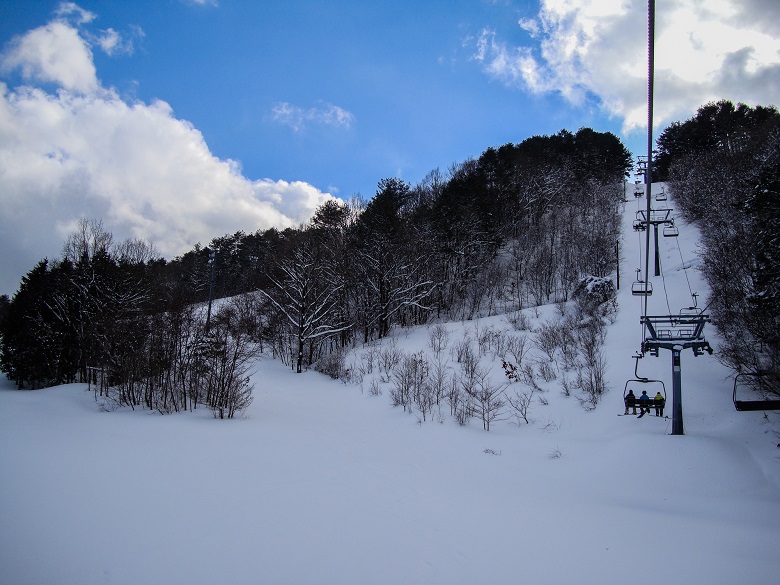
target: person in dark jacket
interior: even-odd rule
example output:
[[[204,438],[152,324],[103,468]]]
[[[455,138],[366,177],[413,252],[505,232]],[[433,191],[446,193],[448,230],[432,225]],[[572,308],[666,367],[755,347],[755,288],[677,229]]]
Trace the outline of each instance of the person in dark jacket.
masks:
[[[633,390],[629,389],[627,394],[625,397],[625,415],[629,414],[629,408],[633,408],[633,414],[636,415],[636,397]]]
[[[641,417],[646,413],[650,413],[650,408],[651,400],[646,391],[643,391],[641,396],[639,397],[638,401],[640,408],[640,413],[639,417]]]
[[[653,400],[655,411],[656,416],[663,416],[663,414],[665,403],[665,399],[663,395],[659,391],[656,395]]]

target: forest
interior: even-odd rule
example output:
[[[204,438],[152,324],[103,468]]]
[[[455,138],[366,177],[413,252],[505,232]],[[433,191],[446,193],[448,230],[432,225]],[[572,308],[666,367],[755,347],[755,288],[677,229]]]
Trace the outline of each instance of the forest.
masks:
[[[714,323],[723,339],[718,351],[720,361],[736,372],[755,374],[763,392],[776,395],[780,390],[780,115],[774,107],[752,107],[723,100],[703,105],[691,119],[668,126],[658,138],[657,179],[667,181],[680,212],[701,229],[703,270],[711,291],[706,303]]]
[[[79,230],[67,239],[60,259],[40,261],[23,279],[13,299],[2,298],[0,367],[19,388],[35,388],[79,380],[95,383],[96,392],[113,391],[120,404],[165,412],[207,407],[219,418],[229,418],[252,402],[252,391],[247,373],[255,353],[267,351],[298,372],[313,367],[335,377],[342,375],[344,350],[385,337],[395,327],[510,313],[529,306],[568,301],[583,282],[610,276],[616,267],[615,247],[631,155],[616,136],[585,128],[487,149],[477,158],[431,172],[416,186],[395,178],[381,179],[371,200],[330,201],[319,208],[308,224],[292,229],[223,235],[168,262],[158,256],[152,244],[140,241],[115,242],[99,220],[82,220]],[[722,103],[704,105],[693,119],[668,126],[659,137],[653,177],[667,181],[686,218],[703,225],[705,270],[713,292],[709,307],[726,343],[721,360],[739,371],[778,371],[778,260],[779,116],[775,109]]]

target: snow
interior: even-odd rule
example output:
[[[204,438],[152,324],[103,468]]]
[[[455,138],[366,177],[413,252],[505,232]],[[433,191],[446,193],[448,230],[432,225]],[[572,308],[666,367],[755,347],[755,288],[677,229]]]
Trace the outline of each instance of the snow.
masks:
[[[684,436],[672,436],[670,419],[623,416],[622,389],[635,372],[632,357],[641,339],[639,298],[631,296],[630,283],[643,239],[631,231],[631,221],[645,199],[633,200],[630,184],[622,249],[620,312],[607,337],[609,392],[594,411],[587,411],[552,382],[545,396],[550,404],[532,406],[533,425],[494,422],[486,433],[477,419],[462,428],[451,417],[425,422],[390,406],[389,391],[372,397],[367,385],[345,384],[310,371],[299,375],[270,358],[259,361],[254,375],[255,400],[243,419],[215,420],[207,410],[167,416],[126,409],[103,412],[83,384],[35,391],[17,391],[4,379],[0,392],[0,584],[111,583],[230,584],[566,583],[765,584],[778,582],[780,531],[780,457],[777,413],[734,411],[729,373],[713,356],[682,353]],[[661,239],[664,279],[655,278],[650,314],[666,314],[665,284],[672,312],[691,304],[688,281],[704,300],[707,290],[695,268],[697,231],[677,218],[681,237]],[[671,354],[662,350],[658,358],[644,357],[639,373],[665,381],[671,403]],[[447,325],[451,345],[478,327],[510,328],[505,316]],[[428,327],[394,331],[396,347],[408,353],[426,348]],[[540,308],[539,321],[559,318],[557,307]],[[715,328],[708,325],[707,337],[717,351]]]

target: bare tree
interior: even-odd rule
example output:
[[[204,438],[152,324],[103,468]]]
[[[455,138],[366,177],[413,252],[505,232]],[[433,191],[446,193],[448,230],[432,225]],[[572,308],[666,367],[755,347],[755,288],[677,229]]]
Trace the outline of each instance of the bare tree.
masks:
[[[534,389],[528,389],[530,390],[515,391],[511,394],[507,394],[506,399],[512,413],[517,417],[518,423],[522,419],[526,424],[530,424],[529,415],[534,393]]]
[[[88,260],[92,258],[99,252],[109,253],[113,240],[113,235],[104,229],[102,220],[96,219],[89,219],[82,217],[78,221],[75,231],[67,238],[63,246],[62,255],[63,259],[75,263],[84,258]]]
[[[402,406],[405,410],[412,411],[412,405],[417,404],[424,416],[429,411],[433,404],[433,400],[430,396],[430,389],[427,385],[428,364],[421,353],[405,356],[395,371],[393,378],[393,388],[391,392],[391,399],[394,406]]]
[[[133,264],[144,264],[154,260],[160,259],[161,255],[154,245],[136,237],[135,239],[127,239],[113,246],[113,253],[118,261]]]
[[[526,335],[510,335],[507,339],[506,346],[507,350],[515,360],[517,365],[521,366],[528,349],[526,341],[527,341]]]
[[[214,325],[209,333],[212,339],[212,350],[208,355],[208,387],[209,405],[216,418],[233,418],[236,413],[242,411],[250,405],[253,399],[249,375],[255,353],[255,348],[247,332],[242,330],[234,307],[225,307],[214,319]]]
[[[487,371],[480,371],[474,385],[464,386],[464,390],[473,398],[476,411],[483,423],[484,430],[489,431],[491,423],[497,420],[501,420],[504,415],[504,407],[506,403],[505,394],[506,384],[497,385],[491,382],[489,372]]]
[[[438,324],[429,330],[428,343],[431,348],[437,356],[441,353],[441,351],[447,347],[449,340],[449,334],[445,326]]]

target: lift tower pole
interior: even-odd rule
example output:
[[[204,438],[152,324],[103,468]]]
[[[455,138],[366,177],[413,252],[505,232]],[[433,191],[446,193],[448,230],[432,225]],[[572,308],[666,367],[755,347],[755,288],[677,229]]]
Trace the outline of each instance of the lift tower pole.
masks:
[[[654,83],[654,32],[655,10],[655,0],[648,0],[648,73],[647,96],[647,161],[645,177],[646,217],[650,218],[651,211],[652,169],[653,162],[652,158],[653,146],[653,105]],[[645,262],[645,288],[649,287],[649,265],[650,233],[649,224],[646,231]],[[647,316],[647,308],[648,298],[644,297],[644,315]]]

